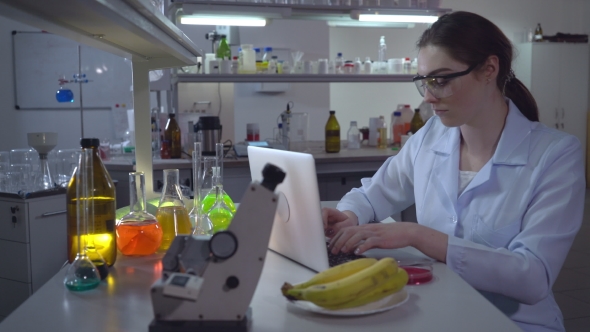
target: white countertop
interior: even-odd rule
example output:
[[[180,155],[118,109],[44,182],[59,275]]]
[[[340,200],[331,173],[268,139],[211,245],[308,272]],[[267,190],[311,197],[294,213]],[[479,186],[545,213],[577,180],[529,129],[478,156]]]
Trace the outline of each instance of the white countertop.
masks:
[[[344,317],[324,316],[302,310],[289,303],[281,294],[280,287],[285,281],[294,282],[305,280],[312,276],[313,272],[268,250],[263,271],[251,304],[253,318],[251,331],[277,332],[282,331],[332,331],[337,332],[365,330],[370,331],[520,331],[516,325],[444,264],[436,262],[433,270],[435,278],[430,283],[417,286],[407,286],[409,300],[403,305],[382,313],[357,317]],[[70,292],[62,285],[66,267],[59,272],[0,324],[0,332],[37,332],[42,330],[61,331],[109,332],[116,331],[147,331],[153,316],[149,288],[161,275],[160,255],[133,258],[120,255],[108,278],[96,289],[85,292]]]

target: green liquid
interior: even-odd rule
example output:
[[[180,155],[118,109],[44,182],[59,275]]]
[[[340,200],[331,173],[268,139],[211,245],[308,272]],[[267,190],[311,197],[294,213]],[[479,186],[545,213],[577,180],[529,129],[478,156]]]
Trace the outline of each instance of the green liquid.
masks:
[[[84,291],[93,289],[99,286],[100,282],[100,280],[92,279],[90,280],[80,280],[69,282],[65,284],[68,290],[73,291]]]
[[[213,225],[213,232],[216,233],[216,232],[226,230],[229,226],[233,217],[232,213],[224,208],[213,208],[208,214],[209,218]]]
[[[202,210],[205,214],[206,213],[212,208],[216,201],[216,197],[215,193],[211,193],[206,195],[204,199],[202,199]],[[236,213],[236,208],[234,203],[230,197],[226,194],[224,194],[223,197],[224,202],[226,206],[230,209],[232,213]]]

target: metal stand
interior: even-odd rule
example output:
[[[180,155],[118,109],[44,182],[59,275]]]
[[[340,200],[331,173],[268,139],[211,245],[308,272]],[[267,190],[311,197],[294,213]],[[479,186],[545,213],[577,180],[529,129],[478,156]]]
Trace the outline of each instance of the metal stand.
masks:
[[[241,321],[212,321],[202,320],[180,321],[160,321],[156,319],[152,320],[149,326],[149,332],[247,332],[251,329],[252,315],[251,308],[249,308]]]

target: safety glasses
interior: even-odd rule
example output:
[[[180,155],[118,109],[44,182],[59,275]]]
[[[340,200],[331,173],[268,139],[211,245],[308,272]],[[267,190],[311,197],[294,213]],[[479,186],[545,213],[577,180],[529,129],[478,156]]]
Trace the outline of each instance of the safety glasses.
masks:
[[[424,76],[420,75],[414,77],[413,81],[422,97],[425,96],[427,90],[437,99],[449,97],[460,90],[461,88],[460,80],[454,80],[454,79],[468,74],[478,65],[476,64],[469,67],[467,70],[444,75],[428,75]]]

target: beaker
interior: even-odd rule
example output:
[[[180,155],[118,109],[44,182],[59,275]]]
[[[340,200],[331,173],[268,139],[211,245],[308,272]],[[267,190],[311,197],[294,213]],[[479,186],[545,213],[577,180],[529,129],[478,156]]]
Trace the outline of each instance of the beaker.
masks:
[[[295,151],[309,152],[308,148],[309,116],[307,112],[292,112],[291,114],[289,136],[290,150]]]
[[[119,220],[116,227],[117,243],[117,247],[122,254],[129,256],[144,256],[154,254],[160,246],[162,241],[163,232],[161,227],[155,216],[147,212],[146,198],[145,193],[145,178],[143,172],[129,172],[130,188],[130,212]]]
[[[84,167],[78,167],[74,175],[77,179],[76,184],[77,188],[76,193],[77,246],[78,250],[76,257],[69,267],[64,278],[64,284],[70,291],[82,291],[96,288],[100,282],[100,276],[96,267],[88,257],[85,250],[86,244],[84,243],[87,238],[87,227],[89,211],[88,210],[88,199],[83,199],[89,196],[88,183],[87,167],[85,167],[88,163],[92,164],[92,152],[81,154],[79,165],[84,165]]]
[[[177,235],[191,235],[191,225],[188,213],[184,204],[183,197],[179,183],[179,169],[166,169],[163,171],[164,177],[164,185],[157,212],[156,217],[161,226],[163,232],[162,241],[160,245],[159,250],[165,251],[169,248],[172,242]]]
[[[192,155],[193,171],[193,209],[189,212],[189,216],[193,229],[193,235],[212,235],[213,227],[211,223],[205,218],[201,208],[202,195],[201,191],[203,180],[202,151],[201,142],[195,142]]]

